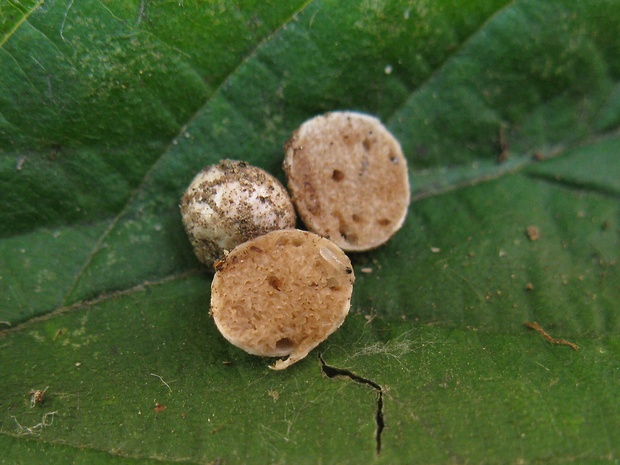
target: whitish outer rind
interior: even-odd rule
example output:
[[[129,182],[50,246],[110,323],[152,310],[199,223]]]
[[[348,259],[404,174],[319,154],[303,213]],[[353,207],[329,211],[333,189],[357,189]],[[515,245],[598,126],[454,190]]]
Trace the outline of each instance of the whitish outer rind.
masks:
[[[407,214],[410,198],[410,190],[407,163],[399,143],[377,118],[368,115],[352,112],[331,112],[304,122],[285,145],[285,160],[283,166],[287,177],[288,187],[299,215],[308,229],[333,241],[346,251],[360,251],[372,249],[385,243],[402,225]]]
[[[341,325],[349,311],[354,279],[354,275],[350,260],[339,247],[329,240],[309,232],[290,229],[271,232],[242,244],[229,253],[224,261],[218,262],[211,289],[211,313],[220,332],[231,343],[251,354],[272,357],[289,355],[287,359],[278,361],[270,368],[283,369],[302,359]]]
[[[261,169],[240,161],[224,160],[217,165],[208,166],[195,176],[182,198],[180,208],[184,226],[197,258],[209,267],[218,259],[223,257],[225,250],[230,250],[239,244],[273,230],[291,228],[295,226],[296,219],[294,207],[286,190],[274,177]]]

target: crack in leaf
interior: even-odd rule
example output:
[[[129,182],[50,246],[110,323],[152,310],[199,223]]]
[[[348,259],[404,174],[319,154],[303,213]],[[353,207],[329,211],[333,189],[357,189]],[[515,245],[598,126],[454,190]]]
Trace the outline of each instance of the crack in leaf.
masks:
[[[357,383],[367,385],[377,392],[375,420],[376,426],[375,440],[376,442],[376,452],[378,455],[381,451],[381,436],[385,426],[385,422],[383,412],[384,402],[383,398],[384,390],[380,385],[373,381],[356,374],[348,370],[335,367],[327,364],[324,360],[321,354],[319,354],[319,360],[321,364],[321,369],[324,375],[331,379],[334,378],[347,378]]]

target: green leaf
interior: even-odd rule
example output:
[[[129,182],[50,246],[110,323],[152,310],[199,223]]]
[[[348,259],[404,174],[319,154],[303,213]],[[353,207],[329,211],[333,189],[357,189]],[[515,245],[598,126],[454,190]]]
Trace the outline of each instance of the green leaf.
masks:
[[[620,455],[620,315],[616,308],[620,297],[620,0],[594,2],[515,0],[232,2],[61,1],[9,2],[0,5],[0,462],[5,463],[424,463],[613,463]],[[248,355],[223,340],[208,315],[211,272],[200,267],[185,236],[178,211],[179,197],[197,170],[223,158],[242,159],[266,169],[284,181],[282,145],[305,119],[334,109],[350,109],[378,115],[400,140],[409,162],[413,201],[404,227],[382,248],[352,257],[357,275],[351,312],[343,327],[302,362],[281,373],[268,370],[269,360]],[[549,333],[550,341],[524,325],[536,321]],[[31,405],[31,390],[46,390],[43,403]],[[553,342],[555,337],[577,344],[579,350]]]

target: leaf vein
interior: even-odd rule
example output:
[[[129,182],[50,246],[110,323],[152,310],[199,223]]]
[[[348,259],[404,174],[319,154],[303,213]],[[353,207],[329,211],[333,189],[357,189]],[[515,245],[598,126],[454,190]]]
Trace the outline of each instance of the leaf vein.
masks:
[[[484,21],[470,34],[462,40],[459,46],[454,48],[436,68],[430,72],[426,79],[415,89],[413,91],[409,97],[403,100],[402,104],[394,109],[386,119],[386,123],[389,125],[392,120],[397,117],[401,110],[408,105],[415,95],[423,88],[430,84],[439,74],[444,67],[462,52],[465,46],[478,34],[497,16],[511,6],[516,3],[517,0],[511,0],[492,14]]]
[[[44,2],[44,0],[39,0],[30,10],[25,13],[5,35],[0,41],[0,48],[3,48],[5,44],[17,31],[24,23],[28,21],[28,19]]]
[[[228,75],[212,93],[207,97],[203,103],[194,114],[190,116],[185,124],[183,124],[177,134],[145,173],[139,185],[132,191],[124,205],[116,216],[110,220],[110,224],[98,239],[92,251],[88,256],[85,262],[75,277],[70,287],[63,300],[63,305],[66,306],[69,302],[83,276],[84,276],[96,255],[100,252],[104,243],[119,222],[127,213],[132,205],[164,158],[169,152],[177,138],[181,136],[187,126],[192,121],[197,118],[203,108],[214,96],[218,94],[228,81],[237,71],[241,67],[280,31],[289,23],[294,20],[300,12],[307,8],[313,0],[307,0],[266,37],[240,61],[238,65],[230,71]]]

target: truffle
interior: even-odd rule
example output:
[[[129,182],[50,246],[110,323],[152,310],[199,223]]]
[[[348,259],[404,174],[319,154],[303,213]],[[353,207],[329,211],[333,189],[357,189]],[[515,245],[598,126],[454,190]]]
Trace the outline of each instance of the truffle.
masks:
[[[302,359],[315,347],[341,326],[349,310],[353,287],[354,275],[350,260],[340,248],[332,242],[313,233],[292,229],[271,232],[239,245],[228,254],[225,259],[216,263],[216,270],[211,289],[211,313],[220,332],[231,343],[251,354],[269,357],[289,356],[284,360],[278,360],[272,368],[278,370],[283,369]]]
[[[408,210],[410,194],[407,163],[399,143],[377,118],[364,114],[352,112],[333,112],[310,119],[300,126],[285,145],[285,160],[283,165],[292,199],[301,218],[309,230],[330,239],[345,251],[363,251],[378,247],[384,243],[402,226]]]
[[[240,161],[224,160],[218,164],[206,167],[196,175],[182,197],[180,208],[184,226],[197,258],[209,267],[218,259],[222,258],[225,252],[250,239],[264,234],[273,230],[291,228],[295,226],[296,219],[294,207],[286,190],[278,180],[263,170]]]

